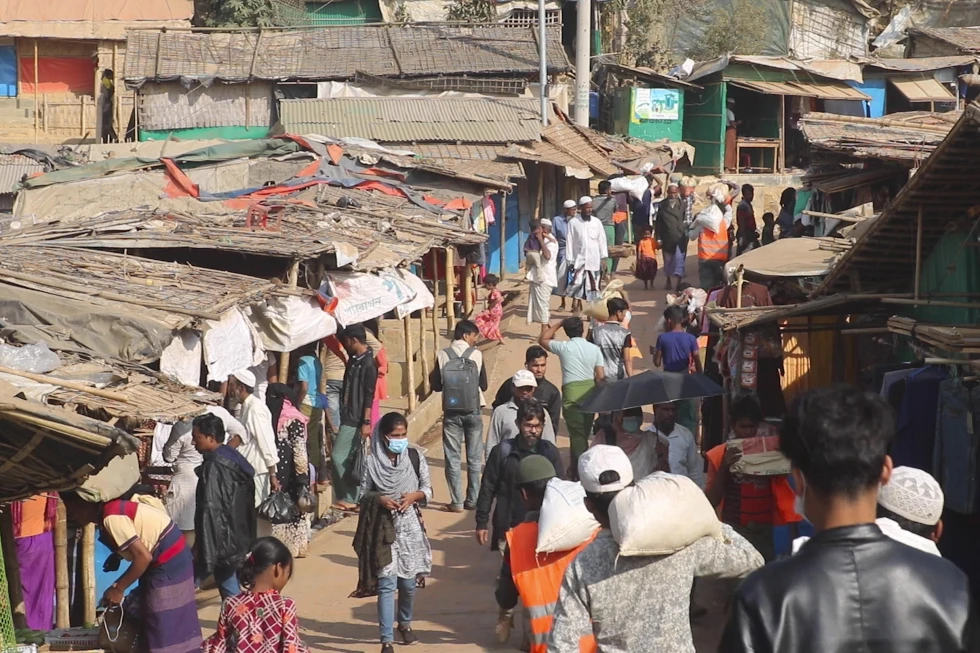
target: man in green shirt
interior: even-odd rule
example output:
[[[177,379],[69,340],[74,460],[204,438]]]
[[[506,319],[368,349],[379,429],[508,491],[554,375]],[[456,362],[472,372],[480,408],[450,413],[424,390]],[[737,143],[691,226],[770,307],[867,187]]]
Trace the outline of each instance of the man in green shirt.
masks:
[[[588,440],[595,414],[581,412],[577,404],[587,392],[605,380],[604,363],[601,349],[584,338],[584,325],[581,318],[573,316],[558,322],[542,326],[539,343],[542,347],[556,355],[559,359],[562,371],[562,392],[564,417],[571,444],[571,465],[569,471],[569,477],[576,478],[578,458],[588,449]],[[564,330],[569,339],[568,341],[557,341],[552,339],[560,328]]]

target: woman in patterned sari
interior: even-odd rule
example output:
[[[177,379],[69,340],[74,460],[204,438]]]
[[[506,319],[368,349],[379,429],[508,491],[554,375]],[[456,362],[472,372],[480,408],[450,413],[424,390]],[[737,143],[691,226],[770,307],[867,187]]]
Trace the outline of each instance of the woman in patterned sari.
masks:
[[[276,475],[282,490],[297,504],[301,494],[305,494],[310,485],[309,466],[307,443],[307,418],[299,409],[299,401],[294,390],[285,384],[271,383],[267,390],[266,402],[271,414],[276,436],[277,451],[279,459]],[[302,512],[294,522],[273,525],[272,534],[287,546],[294,557],[301,558],[307,555],[310,533],[310,520],[308,514]]]
[[[141,649],[150,653],[197,653],[201,649],[202,638],[195,600],[194,574],[192,556],[181,532],[169,517],[163,504],[156,497],[126,493],[123,497],[104,502],[88,501],[90,495],[68,492],[62,494],[69,521],[77,525],[94,523],[99,526],[100,540],[122,558],[131,562],[130,567],[106,590],[103,600],[112,605],[122,604],[125,590],[134,582],[139,580],[140,630]]]

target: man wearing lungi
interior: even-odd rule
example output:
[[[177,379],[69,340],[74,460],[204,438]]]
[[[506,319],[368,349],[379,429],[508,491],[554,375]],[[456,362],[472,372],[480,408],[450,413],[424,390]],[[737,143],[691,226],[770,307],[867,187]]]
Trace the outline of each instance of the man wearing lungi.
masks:
[[[605,231],[601,223],[592,217],[592,197],[584,196],[579,201],[580,215],[569,222],[566,246],[566,254],[569,267],[574,272],[565,294],[573,299],[572,311],[582,310],[583,301],[593,301],[601,292],[600,279],[600,271],[608,254],[608,249]]]

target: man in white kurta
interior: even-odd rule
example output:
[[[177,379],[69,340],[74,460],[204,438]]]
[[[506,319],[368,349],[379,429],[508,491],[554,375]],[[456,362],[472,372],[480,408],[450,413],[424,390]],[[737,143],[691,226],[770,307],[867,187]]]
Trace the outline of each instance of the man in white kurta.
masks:
[[[592,216],[592,199],[586,195],[579,200],[580,215],[569,221],[566,242],[566,255],[569,267],[575,272],[566,294],[573,298],[572,310],[581,309],[582,300],[591,301],[600,294],[600,271],[604,261],[608,256],[608,249],[605,231],[600,221]]]
[[[275,474],[278,458],[275,433],[273,429],[271,413],[265,403],[252,393],[256,377],[249,370],[242,370],[233,374],[231,378],[231,391],[241,400],[241,422],[245,428],[246,438],[232,438],[231,445],[238,441],[237,449],[255,469],[255,505],[259,506],[269,495],[271,490],[279,490],[279,483]],[[259,518],[258,523],[260,538],[264,534],[271,534],[271,524]]]

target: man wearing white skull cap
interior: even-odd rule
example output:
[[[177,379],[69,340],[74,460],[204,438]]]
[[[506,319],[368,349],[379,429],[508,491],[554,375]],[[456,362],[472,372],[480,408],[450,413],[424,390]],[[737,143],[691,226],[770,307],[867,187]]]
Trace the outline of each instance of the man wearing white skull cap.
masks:
[[[600,271],[608,254],[608,247],[606,233],[601,223],[592,216],[592,197],[584,196],[579,201],[580,215],[569,222],[566,246],[568,265],[571,275],[566,294],[573,298],[572,310],[581,310],[583,300],[592,302],[600,293]]]
[[[269,496],[271,490],[278,490],[278,480],[275,473],[279,461],[275,434],[273,430],[271,413],[265,402],[257,398],[253,393],[257,378],[251,371],[244,369],[232,374],[229,378],[229,392],[240,401],[242,408],[240,421],[245,428],[246,437],[234,436],[228,443],[242,454],[255,470],[255,505],[257,506]],[[271,535],[271,525],[259,519],[260,537],[266,528]]]

